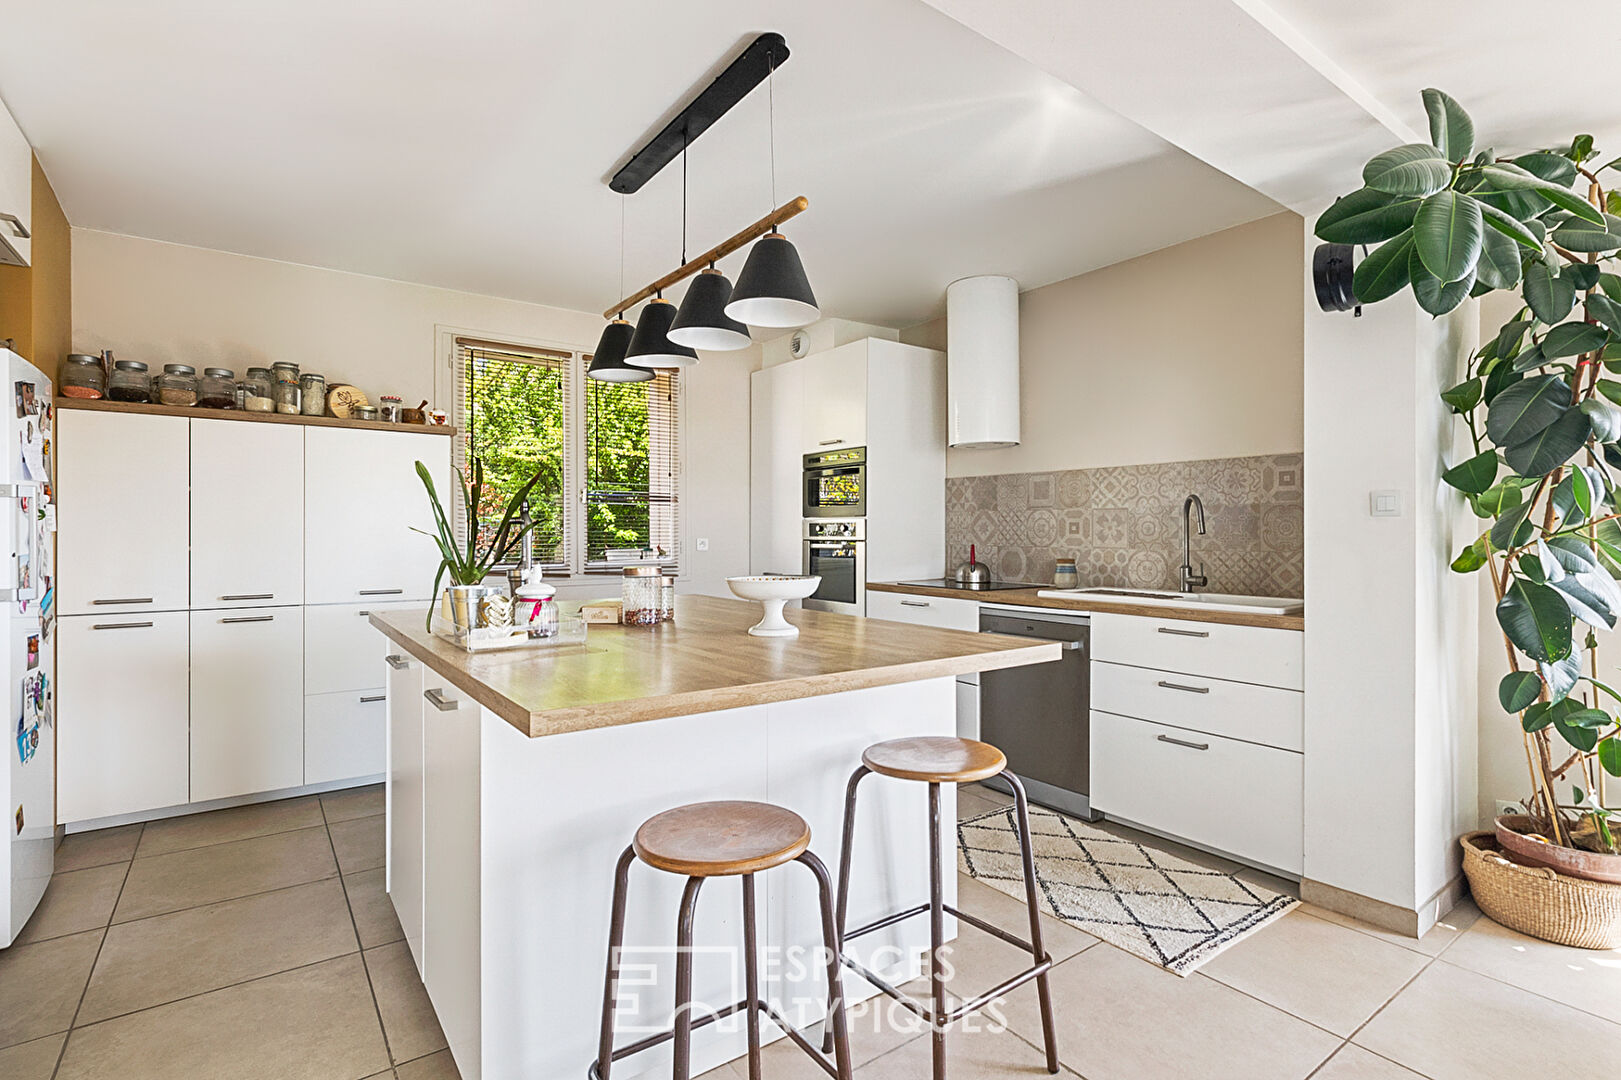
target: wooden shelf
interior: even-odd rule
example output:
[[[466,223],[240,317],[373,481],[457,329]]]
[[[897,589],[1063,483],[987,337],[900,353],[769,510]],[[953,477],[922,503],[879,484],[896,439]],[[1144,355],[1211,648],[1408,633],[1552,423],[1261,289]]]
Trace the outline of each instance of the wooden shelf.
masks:
[[[272,413],[108,401],[104,399],[83,399],[57,396],[54,400],[56,408],[61,409],[202,418],[206,419],[400,432],[451,436],[456,434],[456,428],[446,425],[419,425]]]

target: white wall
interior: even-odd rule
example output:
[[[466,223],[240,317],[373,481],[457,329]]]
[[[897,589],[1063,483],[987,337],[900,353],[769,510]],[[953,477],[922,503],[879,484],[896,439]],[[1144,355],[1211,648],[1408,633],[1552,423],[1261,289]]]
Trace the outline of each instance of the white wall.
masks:
[[[436,326],[448,326],[498,340],[505,335],[582,351],[594,348],[603,323],[598,315],[77,228],[73,230],[74,349],[93,353],[109,347],[118,358],[144,360],[156,369],[167,362],[225,366],[238,372],[284,359],[362,388],[373,400],[384,393],[397,393],[409,404],[434,399]],[[757,347],[732,354],[709,354],[685,375],[687,428],[684,499],[683,590],[727,595],[724,577],[748,572],[749,372],[760,364]],[[595,581],[582,590],[592,595],[616,595],[618,583]],[[697,551],[698,537],[708,539],[708,551]]]

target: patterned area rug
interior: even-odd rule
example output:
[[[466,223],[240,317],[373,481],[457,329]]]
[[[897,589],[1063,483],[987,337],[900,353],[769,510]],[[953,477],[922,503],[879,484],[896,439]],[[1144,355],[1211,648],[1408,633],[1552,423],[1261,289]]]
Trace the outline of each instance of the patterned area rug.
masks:
[[[1299,901],[1134,841],[1114,836],[1092,825],[1033,805],[1029,810],[1041,905],[1049,914],[1184,977],[1225,948],[1293,908]],[[960,870],[1022,902],[1025,892],[1012,806],[966,819],[958,824]]]

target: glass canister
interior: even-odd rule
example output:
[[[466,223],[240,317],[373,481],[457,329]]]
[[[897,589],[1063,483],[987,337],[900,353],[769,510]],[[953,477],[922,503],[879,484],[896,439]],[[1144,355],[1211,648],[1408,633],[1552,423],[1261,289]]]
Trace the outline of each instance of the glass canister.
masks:
[[[622,622],[628,626],[647,626],[656,624],[659,620],[661,569],[655,566],[630,566],[624,568],[622,582]]]
[[[58,392],[65,397],[83,399],[100,399],[106,395],[106,373],[100,357],[83,354],[69,354],[59,369]]]
[[[162,373],[157,379],[157,394],[159,403],[170,406],[185,407],[196,405],[198,398],[198,381],[195,368],[184,364],[166,364]]]
[[[377,407],[372,405],[357,405],[352,407],[350,419],[369,421],[375,421],[379,420]]]
[[[273,383],[281,384],[298,385],[299,381],[299,364],[291,362],[274,362],[271,367],[270,372]]]
[[[288,383],[277,381],[274,386],[273,393],[275,401],[275,410],[278,414],[287,415],[298,415],[301,411],[301,390],[297,383]]]
[[[660,622],[673,621],[675,610],[675,578],[666,576],[660,578]]]
[[[274,412],[276,403],[273,396],[273,382],[270,370],[262,367],[250,367],[238,385],[242,393],[242,406],[245,410],[264,413]]]
[[[107,397],[114,401],[137,403],[149,403],[152,399],[152,382],[147,363],[129,360],[119,360],[115,363],[108,381]]]
[[[380,420],[389,423],[400,423],[402,419],[403,402],[400,397],[393,395],[384,395],[380,397],[378,407]]]
[[[326,382],[323,375],[316,373],[305,373],[300,377],[301,409],[303,415],[312,416],[323,416],[326,410]]]
[[[236,407],[236,391],[234,370],[215,367],[204,368],[202,377],[199,381],[197,404],[201,407],[216,409],[231,409]]]
[[[1058,558],[1056,562],[1053,580],[1054,588],[1078,588],[1078,576],[1075,559],[1071,558]]]

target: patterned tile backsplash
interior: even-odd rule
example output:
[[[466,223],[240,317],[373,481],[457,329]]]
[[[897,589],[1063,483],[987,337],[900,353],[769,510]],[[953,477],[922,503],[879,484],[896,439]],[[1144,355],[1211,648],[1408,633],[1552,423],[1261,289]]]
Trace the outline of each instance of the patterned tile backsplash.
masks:
[[[1303,587],[1303,454],[1296,453],[1106,468],[954,478],[946,480],[946,538],[949,566],[966,559],[970,543],[998,580],[1051,582],[1057,557],[1075,557],[1081,585],[1173,589],[1179,585],[1183,500],[1197,492],[1206,507],[1207,534],[1194,534],[1192,563],[1204,562],[1209,591],[1299,598]]]

